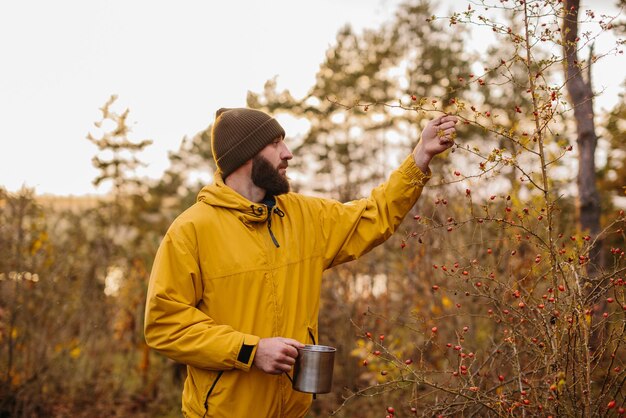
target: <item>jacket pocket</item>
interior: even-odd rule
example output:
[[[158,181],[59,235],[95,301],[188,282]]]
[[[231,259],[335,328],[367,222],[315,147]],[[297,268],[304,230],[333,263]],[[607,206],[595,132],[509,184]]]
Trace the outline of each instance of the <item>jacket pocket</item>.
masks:
[[[317,345],[316,332],[316,331],[313,327],[309,326],[307,327],[308,333],[308,337],[313,345]]]
[[[208,389],[208,390],[204,399],[204,404],[205,412],[204,416],[208,415],[209,409],[209,399],[215,388],[223,373],[223,371],[219,371],[217,375],[213,381]]]

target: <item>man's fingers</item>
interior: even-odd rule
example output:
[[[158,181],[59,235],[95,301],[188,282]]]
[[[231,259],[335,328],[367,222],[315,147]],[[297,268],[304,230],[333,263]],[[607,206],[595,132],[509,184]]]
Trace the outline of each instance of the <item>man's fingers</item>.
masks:
[[[292,366],[295,364],[296,360],[294,357],[289,356],[285,356],[284,358],[283,356],[281,363],[284,364],[291,366]]]
[[[284,338],[283,341],[284,344],[293,348],[296,352],[295,356],[296,355],[297,357],[297,349],[299,348],[303,348],[305,345],[302,343],[296,340]]]
[[[437,126],[441,124],[443,120],[446,116],[447,115],[442,115],[444,116],[440,116],[430,121],[430,124],[434,126]]]
[[[457,117],[453,115],[446,115],[439,118],[437,118],[441,120],[437,123],[439,124],[450,123],[456,124],[458,121],[458,117]]]
[[[438,129],[443,130],[449,129],[452,128],[456,125],[456,122],[452,121],[446,121],[437,126]]]

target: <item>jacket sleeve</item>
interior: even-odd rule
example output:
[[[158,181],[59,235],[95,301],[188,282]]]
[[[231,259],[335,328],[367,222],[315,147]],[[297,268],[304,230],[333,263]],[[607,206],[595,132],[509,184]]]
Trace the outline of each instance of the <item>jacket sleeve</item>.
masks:
[[[259,337],[239,332],[228,326],[219,324],[196,307],[202,297],[202,283],[195,242],[192,238],[196,234],[192,224],[176,227],[172,226],[164,238],[158,250],[151,273],[146,305],[144,330],[146,341],[150,347],[178,362],[201,368],[215,370],[226,370],[235,368],[247,371],[251,368]]]
[[[369,197],[343,204],[336,202],[324,201],[322,210],[323,218],[322,229],[323,239],[325,243],[325,264],[326,268],[356,259],[383,242],[391,236],[418,199],[426,183],[430,178],[430,173],[424,173],[416,166],[412,155],[409,155],[397,169],[392,172],[386,182],[373,189]]]

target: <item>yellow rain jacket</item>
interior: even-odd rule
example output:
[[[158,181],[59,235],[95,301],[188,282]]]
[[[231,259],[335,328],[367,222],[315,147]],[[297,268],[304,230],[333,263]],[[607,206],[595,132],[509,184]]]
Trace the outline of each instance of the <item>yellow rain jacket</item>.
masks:
[[[416,165],[410,155],[387,181],[373,190],[369,198],[342,204],[336,201],[310,197],[294,193],[277,196],[273,207],[251,202],[224,184],[218,175],[213,184],[202,189],[195,204],[180,215],[171,225],[157,252],[150,279],[145,316],[145,336],[149,346],[178,362],[186,364],[188,372],[183,391],[182,410],[185,417],[286,417],[291,418],[304,416],[313,400],[311,395],[294,391],[287,376],[267,374],[252,366],[257,344],[260,338],[281,336],[294,339],[306,344],[317,341],[321,277],[325,269],[357,258],[381,243],[391,235],[417,200],[428,177]]]

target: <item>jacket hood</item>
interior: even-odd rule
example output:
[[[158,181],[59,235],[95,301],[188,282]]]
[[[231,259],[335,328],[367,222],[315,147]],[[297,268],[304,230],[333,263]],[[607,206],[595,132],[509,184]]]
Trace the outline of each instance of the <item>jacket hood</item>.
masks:
[[[244,221],[249,222],[265,222],[268,218],[268,214],[270,209],[266,204],[253,202],[241,195],[233,189],[225,184],[220,174],[216,172],[214,183],[206,186],[202,188],[197,197],[197,202],[202,202],[211,206],[223,208],[238,212],[238,216]]]

